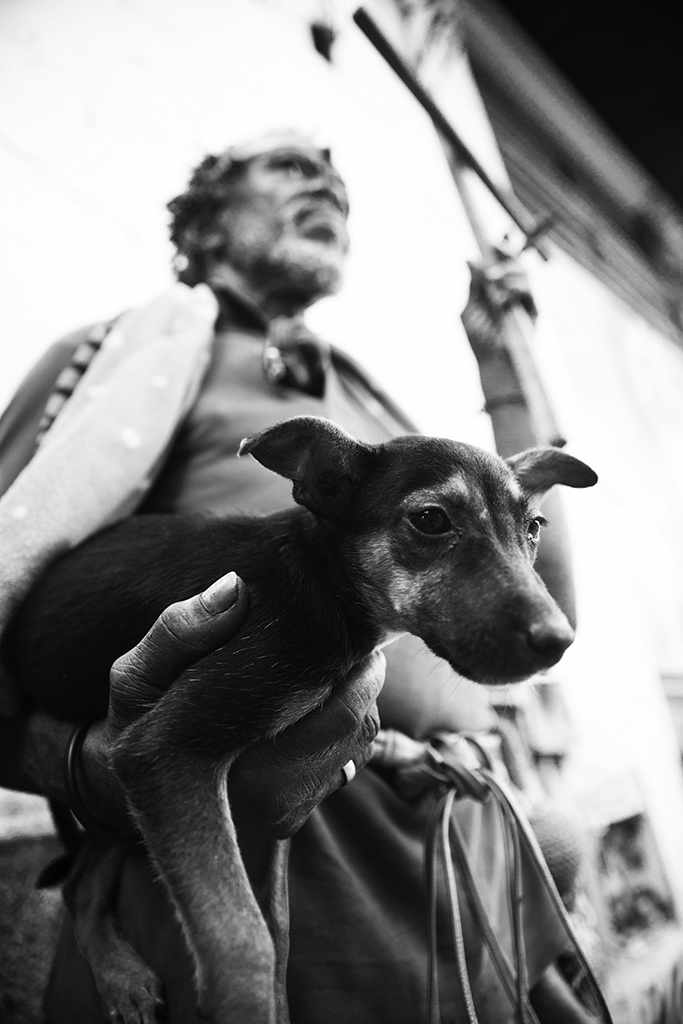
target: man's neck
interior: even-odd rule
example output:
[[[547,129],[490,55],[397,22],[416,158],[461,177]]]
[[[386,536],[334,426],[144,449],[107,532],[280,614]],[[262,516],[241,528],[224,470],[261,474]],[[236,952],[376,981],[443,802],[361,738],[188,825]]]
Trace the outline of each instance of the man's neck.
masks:
[[[262,323],[266,324],[277,317],[284,316],[291,317],[301,313],[306,308],[305,304],[298,302],[292,295],[280,295],[260,290],[242,274],[226,263],[222,263],[211,269],[208,276],[208,283],[219,299],[222,294],[237,300]]]

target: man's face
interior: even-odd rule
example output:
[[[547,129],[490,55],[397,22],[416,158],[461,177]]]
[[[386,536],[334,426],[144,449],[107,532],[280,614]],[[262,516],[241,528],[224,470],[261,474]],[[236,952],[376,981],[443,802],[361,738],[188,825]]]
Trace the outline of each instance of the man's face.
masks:
[[[219,246],[219,263],[224,261],[241,274],[256,291],[291,297],[301,307],[337,290],[349,242],[347,230],[348,200],[344,184],[322,150],[293,145],[276,148],[250,158],[230,191],[229,202],[219,216],[214,237]]]

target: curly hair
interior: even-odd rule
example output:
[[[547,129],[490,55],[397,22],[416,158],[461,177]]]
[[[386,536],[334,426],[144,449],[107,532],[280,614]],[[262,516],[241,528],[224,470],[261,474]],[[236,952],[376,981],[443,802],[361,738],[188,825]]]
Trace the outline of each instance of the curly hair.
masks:
[[[204,230],[210,225],[229,199],[231,187],[238,178],[244,167],[244,161],[236,160],[228,151],[219,155],[207,155],[192,173],[187,189],[168,203],[167,208],[171,214],[170,229],[170,238],[177,251],[175,262],[178,280],[191,286],[206,281],[205,251],[200,239]]]

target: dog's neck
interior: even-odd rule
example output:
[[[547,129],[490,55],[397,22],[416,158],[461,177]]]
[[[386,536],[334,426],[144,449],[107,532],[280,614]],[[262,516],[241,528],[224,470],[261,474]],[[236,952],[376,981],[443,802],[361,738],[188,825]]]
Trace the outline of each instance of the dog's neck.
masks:
[[[276,588],[271,573],[265,575],[269,595],[276,589],[276,599],[280,604],[285,590],[292,620],[298,620],[300,630],[324,636],[331,649],[343,649],[347,658],[358,660],[389,639],[389,630],[379,621],[377,603],[361,566],[352,557],[344,533],[333,525],[320,520],[307,510],[298,506],[269,517],[265,520],[259,560],[264,569],[271,568],[277,556],[278,571],[286,576]],[[251,519],[250,530],[255,528]]]

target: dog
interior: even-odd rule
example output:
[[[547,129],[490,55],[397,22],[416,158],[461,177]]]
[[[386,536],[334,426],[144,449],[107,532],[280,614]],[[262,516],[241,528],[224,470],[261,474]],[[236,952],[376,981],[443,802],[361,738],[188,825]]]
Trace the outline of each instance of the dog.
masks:
[[[201,591],[229,568],[245,579],[251,600],[247,622],[229,644],[200,660],[121,736],[114,758],[133,818],[177,910],[195,963],[200,1011],[214,1024],[287,1021],[284,991],[285,903],[259,908],[242,862],[226,796],[226,775],[239,752],[258,739],[273,736],[324,702],[350,669],[373,650],[404,631],[416,635],[463,676],[488,685],[520,681],[554,665],[573,640],[573,630],[532,566],[543,522],[537,503],[553,484],[590,487],[598,478],[588,466],[557,448],[535,448],[506,460],[460,442],[410,434],[382,444],[362,444],[328,420],[297,416],[243,440],[239,450],[292,482],[295,506],[269,516],[140,515],[106,529],[55,562],[29,595],[10,631],[10,662],[34,704],[66,720],[98,719],[105,716],[111,662],[137,643],[166,605]],[[152,1023],[161,995],[158,981],[117,933],[110,899],[116,880],[116,854],[93,841],[65,890],[80,944],[91,965],[101,999],[112,1021]]]

